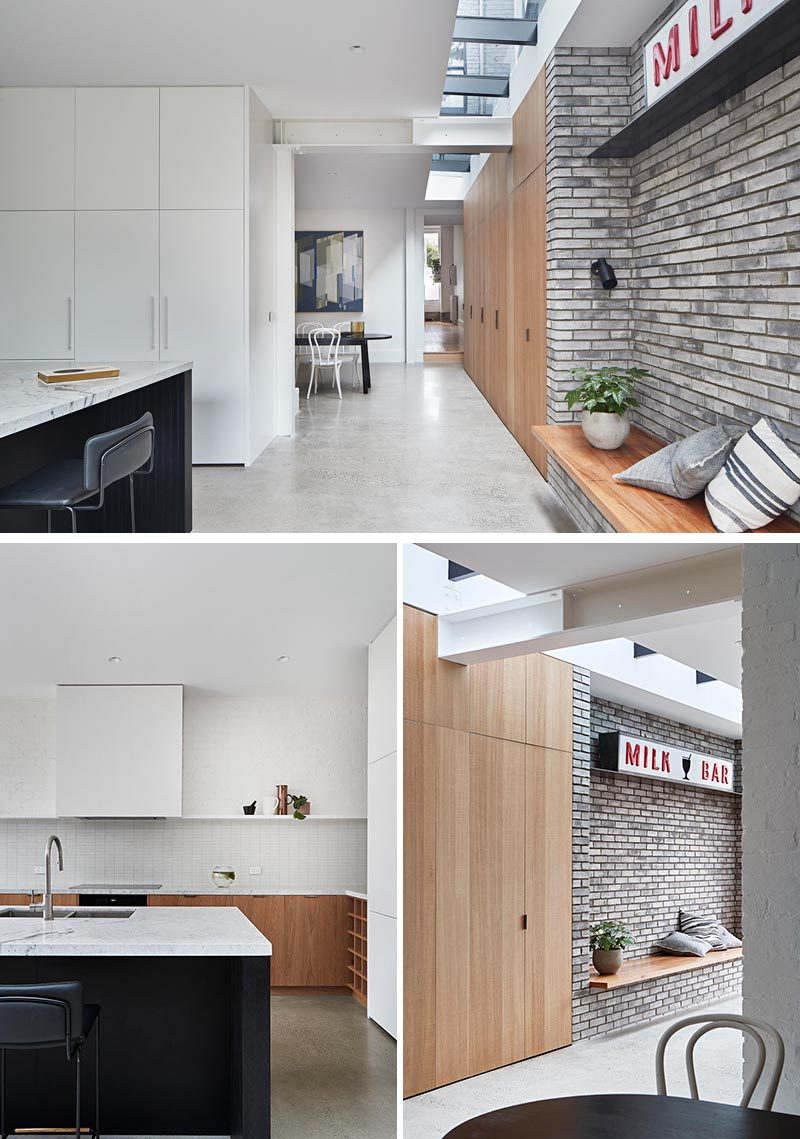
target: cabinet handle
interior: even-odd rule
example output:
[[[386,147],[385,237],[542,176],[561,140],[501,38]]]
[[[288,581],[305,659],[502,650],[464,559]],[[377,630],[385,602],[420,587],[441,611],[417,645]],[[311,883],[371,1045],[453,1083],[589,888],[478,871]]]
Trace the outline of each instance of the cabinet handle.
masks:
[[[499,331],[499,310],[496,310],[495,315],[495,329]]]
[[[150,349],[155,350],[156,346],[155,339],[156,335],[155,328],[156,324],[155,305],[155,297],[151,296],[149,301],[150,313]]]
[[[484,309],[485,308],[481,307],[481,324],[485,323],[484,322]]]
[[[522,930],[526,931],[528,927],[528,915],[523,913],[522,918]]]
[[[526,327],[525,332],[525,340],[526,342],[530,342],[530,329]]]
[[[168,323],[168,297],[164,295],[163,302],[163,316],[164,328],[163,332],[164,342],[164,349],[168,350],[168,336],[169,332]]]
[[[73,324],[72,313],[72,298],[70,295],[67,299],[67,347],[68,351],[71,351],[73,346],[73,337],[72,328]]]
[[[474,306],[470,305],[470,319],[473,319],[473,307]]]

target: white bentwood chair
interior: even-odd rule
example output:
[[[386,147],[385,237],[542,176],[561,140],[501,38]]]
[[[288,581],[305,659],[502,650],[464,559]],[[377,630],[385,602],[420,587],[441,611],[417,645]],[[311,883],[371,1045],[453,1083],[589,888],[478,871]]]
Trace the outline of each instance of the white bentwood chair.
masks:
[[[665,1064],[665,1053],[668,1042],[681,1029],[694,1025],[700,1025],[688,1042],[686,1049],[686,1065],[691,1095],[696,1100],[700,1099],[694,1062],[695,1047],[700,1039],[708,1033],[719,1028],[729,1028],[738,1029],[753,1039],[757,1052],[753,1073],[744,1092],[740,1107],[749,1107],[753,1096],[766,1070],[767,1076],[761,1109],[768,1111],[772,1109],[784,1066],[785,1050],[783,1039],[777,1030],[765,1022],[755,1021],[736,1014],[708,1014],[685,1018],[667,1029],[658,1044],[656,1056],[657,1091],[659,1095],[667,1095]],[[772,1043],[772,1055],[767,1065],[767,1042]]]
[[[318,326],[309,333],[309,343],[312,354],[312,365],[309,386],[306,399],[310,399],[312,387],[317,391],[317,372],[328,367],[333,370],[332,386],[337,386],[339,400],[342,400],[341,381],[341,373],[342,361],[340,357],[341,332],[337,329]]]
[[[349,360],[353,365],[353,387],[356,388],[360,383],[361,350],[358,345],[346,345],[341,348],[341,355],[344,360]],[[343,334],[350,331],[351,321],[337,323],[334,327]]]
[[[300,366],[305,361],[310,362],[312,355],[310,347],[304,346],[296,346],[296,380],[299,375]],[[304,322],[297,325],[296,330],[296,335],[299,336],[307,337],[310,332],[319,327],[322,327],[318,321]]]

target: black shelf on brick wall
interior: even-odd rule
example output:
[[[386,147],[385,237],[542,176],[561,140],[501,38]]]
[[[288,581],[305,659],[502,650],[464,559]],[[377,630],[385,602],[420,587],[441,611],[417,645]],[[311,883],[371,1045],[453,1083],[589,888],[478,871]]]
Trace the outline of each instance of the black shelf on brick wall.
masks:
[[[591,158],[601,159],[633,157],[743,90],[800,55],[800,0],[788,0],[785,4],[765,18],[707,65],[696,72],[663,98],[630,121],[623,129],[592,152]]]

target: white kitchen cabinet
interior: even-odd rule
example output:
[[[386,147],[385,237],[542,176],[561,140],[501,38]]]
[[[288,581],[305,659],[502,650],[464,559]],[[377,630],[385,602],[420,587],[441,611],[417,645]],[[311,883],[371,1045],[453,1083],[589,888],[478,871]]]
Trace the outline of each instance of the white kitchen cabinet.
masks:
[[[142,209],[155,210],[159,209],[159,89],[143,88],[77,88],[75,105],[75,209],[80,210]]]
[[[156,210],[78,211],[75,216],[75,341],[77,358],[84,361],[123,360],[148,361],[159,359],[159,216]]]
[[[392,753],[369,765],[368,772],[368,899],[370,917],[375,910],[393,918],[397,916],[397,753]]]
[[[162,210],[160,216],[161,353],[162,361],[193,360],[193,462],[203,464],[239,464],[244,462],[245,428],[245,399],[244,218],[242,210]]]
[[[73,315],[74,289],[74,213],[70,211],[14,211],[0,214],[0,358],[68,360],[74,358]]]
[[[167,87],[160,91],[160,209],[244,209],[244,157],[245,153],[244,114],[245,90],[241,87]]]
[[[370,911],[368,920],[367,991],[368,1016],[393,1037],[397,1039],[397,948],[398,926],[397,919]]]
[[[56,716],[56,808],[59,816],[86,817],[179,817],[182,811],[182,718],[183,688],[175,685],[99,686],[60,686],[57,690]]]
[[[372,762],[396,750],[397,744],[397,622],[394,618],[369,647],[368,718],[368,763]]]
[[[0,210],[74,210],[74,160],[75,124],[74,120],[75,92],[73,88],[0,88]]]

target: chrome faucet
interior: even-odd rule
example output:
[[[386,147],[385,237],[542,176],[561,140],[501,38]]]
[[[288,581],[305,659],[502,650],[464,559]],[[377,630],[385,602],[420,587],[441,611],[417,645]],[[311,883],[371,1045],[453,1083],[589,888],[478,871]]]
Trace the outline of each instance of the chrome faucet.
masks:
[[[53,899],[51,873],[51,855],[53,846],[57,847],[59,870],[64,870],[62,843],[56,835],[50,835],[47,840],[45,850],[45,889],[43,899],[43,921],[53,921]]]

